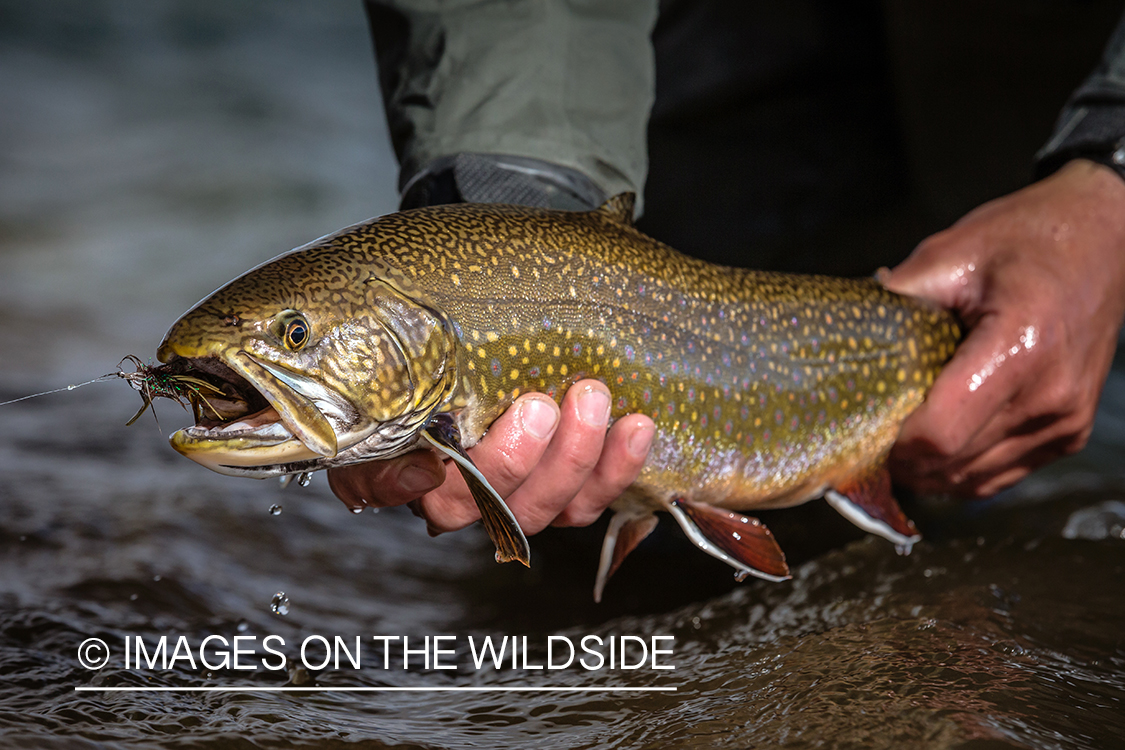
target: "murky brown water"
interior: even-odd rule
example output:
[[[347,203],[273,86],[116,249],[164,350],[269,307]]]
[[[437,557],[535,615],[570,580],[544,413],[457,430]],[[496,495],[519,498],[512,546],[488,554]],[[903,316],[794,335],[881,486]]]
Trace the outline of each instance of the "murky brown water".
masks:
[[[1125,367],[1120,362],[1109,385],[1091,447],[990,503],[967,506],[930,501],[910,509],[928,536],[909,558],[861,535],[819,504],[771,517],[769,523],[798,564],[792,583],[733,585],[727,568],[693,551],[676,532],[659,533],[630,559],[598,608],[589,601],[600,531],[559,531],[533,538],[534,569],[494,565],[488,541],[476,529],[431,540],[408,511],[349,514],[318,478],[307,489],[217,476],[173,454],[162,437],[184,419],[172,405],[126,429],[139,399],[121,383],[101,384],[0,408],[0,745],[15,747],[794,747],[968,747],[1100,748],[1125,747]],[[394,206],[394,166],[385,146],[362,15],[350,1],[279,7],[228,2],[205,11],[178,3],[28,4],[0,3],[0,280],[0,400],[110,372],[125,353],[149,356],[168,323],[211,287],[285,248]],[[185,636],[194,644],[209,635],[283,636],[289,658],[307,635],[455,635],[457,671],[404,670],[365,651],[364,668],[313,673],[124,669],[119,656],[125,637]],[[471,669],[465,647],[467,637],[527,635],[538,664],[548,635],[675,636],[673,671]],[[75,693],[74,686],[280,686],[295,683],[320,686],[672,686],[675,693]],[[103,638],[118,656],[102,671],[82,669],[76,650],[89,637]],[[269,611],[279,590],[291,600],[285,617]]]

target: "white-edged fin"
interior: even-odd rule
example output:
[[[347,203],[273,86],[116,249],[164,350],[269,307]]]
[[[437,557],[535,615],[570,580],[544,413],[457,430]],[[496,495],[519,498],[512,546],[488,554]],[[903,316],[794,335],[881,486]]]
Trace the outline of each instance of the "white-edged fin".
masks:
[[[655,529],[658,520],[654,514],[647,510],[639,513],[619,510],[613,513],[603,543],[599,560],[599,565],[594,590],[594,602],[600,603],[606,584],[626,557]]]
[[[880,536],[890,541],[902,550],[901,554],[910,554],[913,544],[921,540],[921,533],[907,536],[896,531],[886,523],[870,516],[863,509],[835,490],[829,489],[825,494],[825,498],[830,505],[848,520],[863,530]]]
[[[526,538],[516,519],[502,498],[475,465],[460,445],[459,433],[451,419],[435,418],[421,434],[435,449],[448,456],[456,463],[481,513],[483,525],[496,547],[496,560],[500,563],[517,560],[530,568],[530,549]]]
[[[623,513],[617,512],[612,515],[604,538],[601,550],[598,569],[595,582],[593,598],[596,603],[600,603],[605,585],[608,580],[619,531],[627,519]]]
[[[707,538],[687,514],[678,502],[672,502],[668,508],[690,540],[703,551],[732,566],[736,571],[736,577],[740,580],[748,575],[774,582],[782,582],[790,579],[790,575],[775,575],[747,565],[728,554]]]

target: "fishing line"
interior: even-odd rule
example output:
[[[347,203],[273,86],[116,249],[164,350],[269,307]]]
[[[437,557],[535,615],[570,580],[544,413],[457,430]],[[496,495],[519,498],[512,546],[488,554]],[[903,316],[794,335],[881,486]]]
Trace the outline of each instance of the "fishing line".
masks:
[[[71,391],[77,388],[94,383],[105,382],[119,378],[120,374],[116,372],[107,374],[91,380],[81,383],[70,385],[64,387],[33,394],[14,399],[8,401],[0,402],[0,406],[8,405],[29,399],[45,395],[66,391]]]

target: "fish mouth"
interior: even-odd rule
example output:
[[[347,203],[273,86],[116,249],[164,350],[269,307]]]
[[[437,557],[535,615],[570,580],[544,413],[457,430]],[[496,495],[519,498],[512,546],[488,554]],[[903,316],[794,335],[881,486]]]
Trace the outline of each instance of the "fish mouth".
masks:
[[[168,396],[190,402],[196,423],[174,433],[169,440],[173,448],[187,457],[219,473],[245,475],[249,473],[275,474],[271,467],[314,462],[337,455],[337,434],[325,411],[340,421],[354,410],[340,397],[308,377],[244,352],[240,351],[223,359],[213,356],[195,358],[176,356],[150,373],[160,380],[151,395]]]

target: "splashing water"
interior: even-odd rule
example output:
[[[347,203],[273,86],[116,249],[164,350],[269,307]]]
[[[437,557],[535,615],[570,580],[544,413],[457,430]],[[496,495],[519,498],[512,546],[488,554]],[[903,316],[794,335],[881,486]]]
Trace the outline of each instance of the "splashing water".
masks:
[[[276,614],[283,616],[289,615],[290,607],[290,599],[284,592],[280,591],[273,596],[270,606],[271,611]]]

